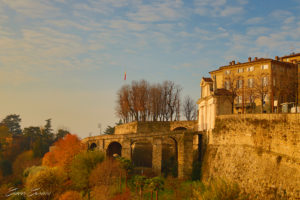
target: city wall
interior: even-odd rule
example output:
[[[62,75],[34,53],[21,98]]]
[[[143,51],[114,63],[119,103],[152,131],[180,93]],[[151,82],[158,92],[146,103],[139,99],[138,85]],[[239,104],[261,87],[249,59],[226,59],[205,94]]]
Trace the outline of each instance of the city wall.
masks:
[[[203,180],[220,177],[229,180],[236,181],[243,190],[250,195],[251,199],[300,199],[300,114],[248,114],[246,115],[230,115],[218,116],[216,119],[216,125],[214,130],[208,133],[207,138],[207,146],[203,163]]]

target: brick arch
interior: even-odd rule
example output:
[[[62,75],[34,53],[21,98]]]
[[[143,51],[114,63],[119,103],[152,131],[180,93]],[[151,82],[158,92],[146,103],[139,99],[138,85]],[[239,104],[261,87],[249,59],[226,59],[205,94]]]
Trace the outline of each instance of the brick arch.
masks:
[[[89,148],[87,149],[91,150],[95,150],[97,147],[97,146],[96,142],[93,142],[89,144]]]
[[[175,128],[171,131],[183,131],[187,130],[187,127],[180,126]]]
[[[117,155],[122,156],[122,147],[121,143],[114,141],[112,142],[110,142],[106,149],[106,153],[107,157],[112,157],[116,154],[119,154]]]
[[[146,139],[138,139],[132,141],[130,146],[131,150],[131,156],[133,163],[136,167],[145,167],[150,168],[152,167],[153,149],[153,145],[152,140]]]
[[[163,137],[162,142],[162,164],[161,169],[162,173],[166,176],[170,176],[177,177],[178,175],[178,143],[176,138],[171,136],[166,136],[168,137]]]

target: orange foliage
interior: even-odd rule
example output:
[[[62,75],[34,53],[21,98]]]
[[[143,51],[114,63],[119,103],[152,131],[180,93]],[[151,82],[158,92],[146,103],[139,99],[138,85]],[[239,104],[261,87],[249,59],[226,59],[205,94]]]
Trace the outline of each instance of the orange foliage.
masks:
[[[55,142],[53,150],[45,154],[43,158],[42,164],[48,166],[52,167],[56,166],[61,167],[68,173],[70,169],[70,165],[75,155],[79,153],[79,152],[83,150],[83,145],[82,145],[80,140],[79,139],[76,135],[67,134],[65,137]]]
[[[107,185],[107,186],[112,185],[118,182],[119,177],[121,172],[121,168],[120,167],[119,162],[116,161],[112,159],[108,159],[99,164],[97,166],[91,173],[90,177],[89,178],[90,181],[89,181],[92,186]]]
[[[80,194],[76,191],[68,191],[66,192],[60,196],[59,200],[82,200],[82,198]]]
[[[130,200],[131,198],[131,194],[130,190],[126,190],[126,191],[120,194],[118,194],[112,198],[110,199],[113,200]]]

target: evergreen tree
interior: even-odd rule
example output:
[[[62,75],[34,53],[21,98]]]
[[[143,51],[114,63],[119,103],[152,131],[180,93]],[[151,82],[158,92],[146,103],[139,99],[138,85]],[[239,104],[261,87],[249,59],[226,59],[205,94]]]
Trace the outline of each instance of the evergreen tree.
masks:
[[[21,120],[20,116],[15,114],[11,114],[11,115],[6,116],[2,121],[0,125],[2,125],[6,126],[13,135],[21,135],[22,133],[21,127],[20,124]]]

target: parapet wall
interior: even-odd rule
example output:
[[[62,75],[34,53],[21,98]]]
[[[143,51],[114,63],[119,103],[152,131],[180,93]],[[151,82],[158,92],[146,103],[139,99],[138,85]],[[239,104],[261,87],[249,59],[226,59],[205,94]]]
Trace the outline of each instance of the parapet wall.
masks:
[[[197,121],[180,121],[164,122],[158,121],[160,122],[133,122],[116,126],[114,134],[123,134],[142,133],[161,132],[165,132],[172,131],[177,128],[180,127],[186,128],[186,130],[192,131],[196,131],[197,125]]]
[[[209,140],[206,151],[203,166],[203,176],[204,180],[215,177],[221,177],[230,180],[236,181],[246,193],[250,194],[250,199],[300,199],[300,114],[251,114],[249,115],[230,115],[217,117],[215,129],[208,134]]]

